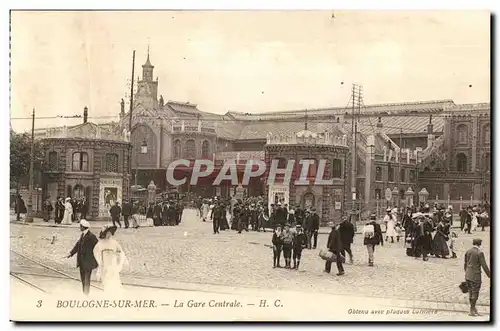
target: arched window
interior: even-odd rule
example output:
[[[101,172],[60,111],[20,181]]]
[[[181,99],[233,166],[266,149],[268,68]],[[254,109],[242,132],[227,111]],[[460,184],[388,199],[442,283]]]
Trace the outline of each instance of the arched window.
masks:
[[[483,135],[483,139],[482,143],[485,144],[490,144],[491,142],[490,128],[490,124],[488,124],[484,126],[482,131]]]
[[[378,200],[382,199],[382,194],[381,189],[375,189],[375,199]]]
[[[196,146],[194,138],[186,141],[185,148],[186,158],[189,159],[195,159],[196,157]]]
[[[72,197],[77,198],[75,199],[80,199],[85,197],[85,189],[82,185],[78,184],[76,185],[75,185],[73,189],[73,193]]]
[[[50,151],[48,157],[48,169],[51,170],[57,170],[58,168],[58,153],[54,151]]]
[[[468,139],[468,129],[466,125],[464,124],[462,124],[457,127],[457,142],[462,144],[467,143]]]
[[[394,168],[390,165],[388,165],[388,180],[389,182],[393,182],[394,180]]]
[[[400,171],[400,181],[402,182],[406,182],[406,169],[402,168]]]
[[[287,160],[284,158],[276,158],[277,161],[278,159],[278,163],[277,168],[280,169],[285,169],[287,165]]]
[[[88,162],[88,154],[84,152],[74,152],[72,156],[72,170],[74,171],[78,171],[85,172],[89,171]]]
[[[405,190],[403,189],[402,188],[399,192],[399,198],[401,199],[405,199]]]
[[[118,172],[118,154],[108,153],[106,154],[105,167],[105,171],[108,172]]]
[[[465,154],[463,153],[459,153],[456,157],[457,171],[462,172],[467,172],[467,158]]]
[[[375,175],[375,180],[378,181],[382,181],[382,169],[379,165],[378,167],[377,165]]]
[[[332,177],[335,178],[342,178],[342,161],[339,159],[334,159],[332,163]]]
[[[311,163],[309,165],[308,173],[307,178],[315,178],[317,173],[317,169],[318,163],[316,159],[312,158],[310,158],[306,159],[311,161]]]
[[[202,158],[208,158],[209,156],[209,142],[206,140],[204,140],[202,144]]]
[[[416,181],[415,170],[410,170],[409,175],[411,184],[412,183]]]
[[[180,139],[176,139],[174,142],[174,149],[173,147],[174,153],[174,159],[180,159],[181,157],[181,143]]]

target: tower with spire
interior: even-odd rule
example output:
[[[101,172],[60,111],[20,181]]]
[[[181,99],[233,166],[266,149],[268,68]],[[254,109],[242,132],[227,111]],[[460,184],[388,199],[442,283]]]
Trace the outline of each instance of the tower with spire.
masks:
[[[137,90],[134,102],[134,107],[141,105],[146,109],[156,109],[158,106],[158,79],[153,80],[153,74],[154,66],[151,64],[149,47],[148,45],[147,57],[146,62],[142,66],[142,79],[138,80],[137,85]]]

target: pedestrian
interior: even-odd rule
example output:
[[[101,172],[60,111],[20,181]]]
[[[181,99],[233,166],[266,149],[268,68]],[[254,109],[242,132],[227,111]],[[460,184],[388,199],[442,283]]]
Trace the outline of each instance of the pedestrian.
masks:
[[[293,269],[297,269],[298,270],[300,264],[301,256],[303,248],[305,248],[307,244],[307,240],[306,236],[303,232],[302,226],[300,224],[296,224],[296,232],[293,241]]]
[[[460,212],[459,214],[460,218],[460,230],[463,231],[464,231],[465,226],[467,217],[467,211],[465,205]]]
[[[345,257],[346,255],[346,251],[349,256],[349,263],[352,264],[353,262],[353,254],[351,249],[351,245],[353,242],[353,240],[355,232],[354,227],[351,222],[349,222],[347,217],[343,215],[342,219],[342,223],[339,226],[339,232],[342,248],[342,253]]]
[[[384,240],[383,242],[383,237],[380,225],[376,221],[376,214],[371,214],[368,223],[364,226],[363,231],[364,240],[363,243],[367,248],[368,256],[368,265],[374,267],[374,258],[375,246],[379,245],[383,246]]]
[[[464,230],[466,234],[471,234],[472,222],[472,207],[469,206],[467,209],[467,213],[465,215],[465,224],[466,228]]]
[[[109,211],[112,221],[112,222],[115,227],[117,222],[120,228],[122,227],[120,220],[121,212],[121,208],[118,201],[117,200],[113,206],[112,205]]]
[[[441,220],[437,226],[436,228],[436,232],[433,239],[433,251],[436,258],[440,258],[440,257],[445,259],[447,258],[449,254],[449,250],[448,246],[446,242],[449,238],[444,222]]]
[[[80,206],[81,216],[82,219],[86,219],[87,218],[88,208],[88,202],[86,198],[84,196],[81,202],[81,208]]]
[[[293,239],[294,235],[290,230],[290,224],[286,223],[280,237],[281,237],[284,259],[285,257],[285,268],[287,269],[291,269],[291,256],[293,244]]]
[[[311,208],[311,223],[313,243],[312,248],[315,249],[317,248],[318,234],[320,222],[319,216],[316,212],[316,210],[313,206],[313,208]]]
[[[122,214],[124,222],[125,228],[125,229],[129,228],[129,218],[131,215],[132,206],[130,200],[127,200],[123,203],[122,208]]]
[[[44,203],[44,221],[47,222],[50,220],[52,211],[53,211],[53,207],[49,199],[50,198],[47,198]]]
[[[68,225],[72,223],[73,212],[73,208],[71,202],[71,198],[69,197],[67,197],[65,201],[64,208],[65,208],[64,213],[64,215],[61,224]]]
[[[457,236],[456,232],[452,232],[451,234],[450,243],[450,250],[452,255],[451,258],[457,258],[457,256],[455,252],[456,244],[456,240]]]
[[[344,269],[342,263],[342,259],[344,258],[341,253],[342,251],[341,241],[339,237],[339,233],[337,228],[333,222],[330,222],[329,225],[331,227],[331,231],[328,238],[327,245],[328,250],[333,253],[338,271],[337,276],[345,275]],[[329,273],[331,272],[332,259],[325,262],[325,268],[324,272]]]
[[[490,271],[486,262],[484,254],[480,248],[482,243],[482,239],[473,239],[473,247],[466,252],[465,257],[464,268],[465,274],[465,278],[467,285],[469,295],[470,309],[469,316],[480,316],[476,308],[476,303],[478,299],[481,286],[481,270],[482,268],[489,279],[490,277]]]
[[[476,230],[478,226],[478,211],[477,207],[474,207],[472,212],[471,219],[471,231],[476,231]]]
[[[417,214],[416,217],[419,222],[415,229],[415,232],[414,236],[415,240],[415,255],[414,253],[415,258],[419,258],[422,254],[423,261],[428,261],[428,256],[432,251],[432,238],[431,233],[433,229],[431,222],[429,218],[422,214]]]
[[[83,219],[79,222],[80,226],[81,236],[74,246],[67,257],[70,258],[77,253],[77,267],[80,271],[80,275],[84,294],[88,296],[90,289],[90,284],[91,274],[93,270],[98,267],[98,265],[93,252],[94,248],[98,241],[97,237],[90,231],[90,226],[89,222]]]
[[[391,243],[394,243],[394,239],[397,235],[395,228],[396,224],[396,222],[394,214],[392,214],[392,211],[389,207],[386,211],[386,214],[383,220],[383,221],[386,226],[386,230],[385,239],[386,243],[390,237],[391,239]]]
[[[222,217],[222,211],[221,204],[220,202],[216,202],[216,203],[212,210],[212,214],[213,230],[214,234],[219,234],[220,224]],[[238,232],[241,233],[241,232],[242,231]]]
[[[120,277],[120,273],[127,260],[126,256],[121,246],[113,237],[117,229],[117,227],[113,225],[106,225],[101,231],[99,235],[99,240],[93,250],[94,256],[98,264],[98,277],[102,284],[103,290],[106,294],[116,294],[121,290],[122,286]]]
[[[272,237],[273,253],[273,268],[281,268],[280,261],[281,253],[282,249],[281,232],[282,234],[281,227],[278,225],[275,230]]]

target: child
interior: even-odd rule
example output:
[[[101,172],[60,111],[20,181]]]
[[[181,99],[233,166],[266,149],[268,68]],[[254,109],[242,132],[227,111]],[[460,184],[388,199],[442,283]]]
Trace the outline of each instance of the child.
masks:
[[[273,268],[277,268],[275,267],[281,268],[280,263],[280,259],[282,248],[282,242],[281,237],[280,239],[282,233],[280,225],[279,227],[278,225],[272,237],[273,253]]]
[[[454,250],[455,248],[455,238],[457,238],[457,234],[454,232],[451,233],[450,245],[450,249],[452,254],[451,258],[457,258],[457,256]]]
[[[301,256],[302,250],[306,247],[307,243],[307,239],[305,233],[304,235],[302,227],[299,223],[296,226],[296,232],[294,236],[293,245],[293,269],[297,269],[298,270],[300,263]]]

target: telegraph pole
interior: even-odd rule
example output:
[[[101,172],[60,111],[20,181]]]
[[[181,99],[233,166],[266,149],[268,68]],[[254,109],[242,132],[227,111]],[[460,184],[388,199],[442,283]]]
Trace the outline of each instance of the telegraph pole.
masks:
[[[129,120],[129,131],[131,135],[132,127],[132,119],[133,105],[133,101],[134,83],[134,79],[135,59],[135,50],[133,51],[132,68],[131,84],[130,97],[130,101]]]
[[[356,84],[353,84],[352,89],[352,135],[353,142],[352,161],[352,165],[351,167],[352,171],[351,175],[352,179],[352,185],[351,189],[352,197],[351,220],[356,230],[358,218],[357,198],[357,139],[358,115],[360,111],[362,100],[361,91],[361,87]]]
[[[397,188],[398,192],[397,203],[398,209],[400,208],[400,203],[401,197],[399,196],[401,181],[401,166],[402,148],[402,128],[400,128],[399,150],[399,154],[398,161],[399,159],[398,166],[398,173],[399,171],[398,178]]]
[[[131,153],[134,153],[134,149],[131,136],[132,126],[133,101],[134,95],[134,80],[135,58],[135,50],[133,50],[132,67],[130,98],[129,119],[129,140],[131,151]],[[129,162],[129,171],[130,179],[132,176],[132,155],[130,155]],[[136,166],[135,179],[134,177],[136,183],[137,181],[137,168]],[[130,191],[129,193],[129,199],[131,196]],[[129,183],[129,192],[130,190],[130,181]],[[137,163],[137,154],[136,157],[135,155]]]
[[[33,108],[32,117],[31,143],[31,150],[29,174],[29,191],[27,203],[27,214],[25,218],[25,223],[33,223],[33,190],[34,182],[33,184],[34,178],[33,180],[34,172],[34,137],[35,115],[35,108]]]

